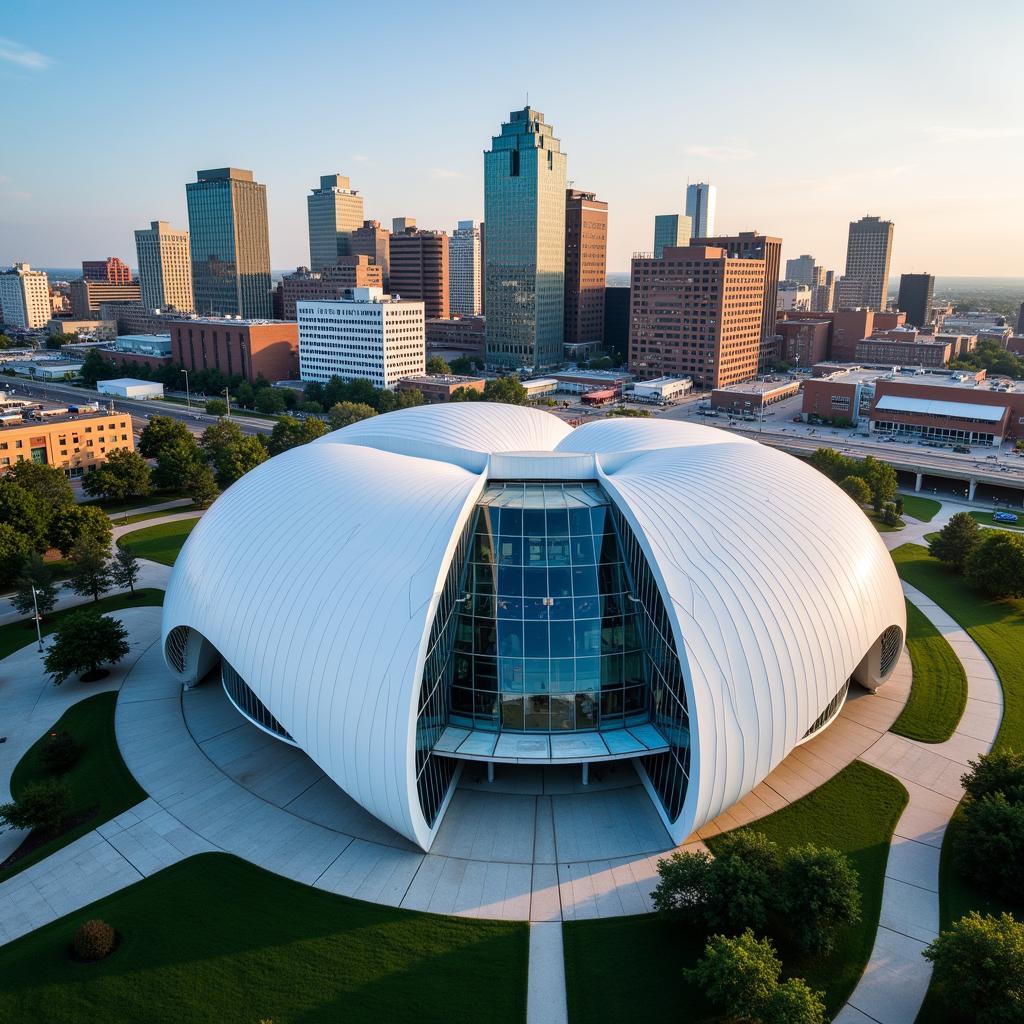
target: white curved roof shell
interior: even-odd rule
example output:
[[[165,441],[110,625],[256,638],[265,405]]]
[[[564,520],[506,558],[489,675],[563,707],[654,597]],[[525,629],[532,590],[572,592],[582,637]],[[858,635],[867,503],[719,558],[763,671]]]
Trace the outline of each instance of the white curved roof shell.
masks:
[[[691,741],[690,780],[682,815],[665,823],[676,842],[744,796],[797,744],[890,625],[906,631],[902,591],[891,559],[873,527],[857,506],[822,474],[793,457],[714,428],[665,420],[604,419],[574,430],[547,412],[504,405],[461,403],[409,409],[363,421],[269,460],[232,485],[196,526],[175,565],[164,605],[163,636],[184,625],[204,636],[236,670],[303,750],[353,799],[400,833],[428,849],[442,816],[430,827],[420,810],[415,783],[416,710],[428,634],[457,541],[492,470],[545,479],[556,463],[598,480],[623,513],[644,550],[671,620],[687,691]]]

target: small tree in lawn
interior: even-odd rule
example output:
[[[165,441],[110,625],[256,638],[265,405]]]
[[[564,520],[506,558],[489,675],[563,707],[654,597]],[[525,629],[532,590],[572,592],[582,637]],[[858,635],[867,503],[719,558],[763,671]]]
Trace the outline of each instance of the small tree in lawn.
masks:
[[[833,849],[819,849],[811,844],[787,851],[783,861],[779,896],[782,913],[792,944],[803,953],[827,954],[834,948],[836,935],[839,929],[860,919],[859,876],[845,855]]]
[[[967,512],[959,512],[954,515],[931,541],[929,547],[929,554],[962,573],[968,557],[981,540],[981,528],[976,520]]]
[[[968,556],[964,565],[965,578],[970,586],[995,598],[1024,597],[1024,535],[1001,530],[985,530],[985,535]]]
[[[216,498],[219,492],[213,472],[209,466],[204,462],[197,461],[190,469],[183,482],[183,490],[192,499],[195,506],[199,508],[205,508]]]
[[[101,593],[109,589],[111,584],[110,569],[110,548],[85,535],[71,550],[71,559],[72,565],[68,580],[73,592],[81,596],[92,596],[94,601],[98,601]]]
[[[21,573],[16,581],[16,589],[13,599],[14,606],[21,615],[33,615],[37,609],[40,617],[47,615],[55,607],[57,599],[57,589],[53,582],[53,574],[40,555],[33,552],[26,560]],[[36,592],[33,596],[33,586]]]
[[[52,779],[28,784],[15,801],[0,805],[0,820],[12,828],[38,831],[45,833],[56,831],[70,809],[71,797],[68,784],[62,780]]]
[[[121,500],[149,495],[151,487],[151,471],[147,462],[135,451],[127,449],[118,449],[109,453],[105,462],[87,474],[83,482],[83,490],[92,497]]]
[[[110,575],[113,582],[116,586],[123,588],[127,587],[134,597],[134,586],[138,579],[141,569],[138,559],[130,546],[118,547],[110,564]]]
[[[848,496],[858,504],[863,506],[869,504],[872,500],[872,492],[870,487],[862,477],[851,475],[839,480],[839,487],[846,492]]]
[[[941,996],[951,1008],[977,1024],[1014,1024],[1024,1019],[1024,925],[1007,912],[995,917],[974,911],[958,920],[950,929],[941,933],[924,951],[923,955],[934,964],[935,979]]]
[[[107,674],[101,667],[106,664],[116,664],[129,653],[128,632],[119,621],[109,616],[103,616],[92,610],[87,609],[69,615],[58,628],[45,657],[44,668],[52,677],[55,684],[59,685],[71,675],[78,674],[83,681],[93,681]]]

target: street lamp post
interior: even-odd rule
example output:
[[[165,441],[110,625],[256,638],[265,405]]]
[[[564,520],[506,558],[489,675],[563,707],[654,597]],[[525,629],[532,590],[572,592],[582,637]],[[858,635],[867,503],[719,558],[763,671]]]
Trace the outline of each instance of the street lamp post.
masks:
[[[34,583],[31,588],[33,597],[34,617],[37,632],[38,648],[39,653],[43,653],[44,649],[42,640],[40,622],[40,616],[38,610],[37,595]]]
[[[231,414],[230,399],[230,392],[227,386],[224,391],[226,402],[226,408],[227,410],[226,414],[229,419]]]
[[[190,397],[188,377],[188,370],[183,370],[185,378],[186,397],[187,407],[190,411]]]

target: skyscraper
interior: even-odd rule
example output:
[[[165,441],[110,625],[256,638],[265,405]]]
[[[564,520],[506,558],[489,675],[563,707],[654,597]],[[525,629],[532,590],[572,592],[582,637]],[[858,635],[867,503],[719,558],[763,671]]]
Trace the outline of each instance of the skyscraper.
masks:
[[[815,266],[815,278],[812,287],[811,310],[819,312],[830,312],[834,309],[835,286],[835,272],[820,266]]]
[[[44,327],[51,318],[48,277],[45,271],[34,271],[28,263],[16,263],[13,267],[0,273],[0,321],[6,326],[31,330]]]
[[[390,243],[391,233],[375,220],[367,220],[353,232],[350,243],[350,255],[367,255],[382,269],[382,287],[385,292],[390,290]]]
[[[723,247],[695,244],[687,247],[666,247],[661,259],[636,258],[632,261],[629,369],[643,379],[662,375],[690,376],[704,388],[716,388],[751,379],[758,371],[765,286],[765,259],[734,257]]]
[[[603,340],[604,322],[604,301],[606,281],[608,203],[596,200],[596,194],[573,189],[566,189],[565,240],[564,344]]]
[[[486,315],[486,357],[488,364],[513,368],[525,366],[545,367],[560,363],[563,352],[566,157],[542,113],[528,107],[512,112],[484,156],[486,244],[485,287]]]
[[[923,330],[930,325],[932,320],[931,311],[935,279],[933,275],[923,273],[919,274],[901,274],[896,309],[907,313],[907,324]]]
[[[447,318],[449,314],[449,238],[444,232],[422,231],[413,226],[392,234],[390,241],[390,293],[405,300],[424,302],[426,319]],[[415,223],[410,217],[407,222]]]
[[[686,215],[674,214],[656,215],[655,219],[653,251],[655,259],[661,259],[665,246],[684,246],[689,245],[693,225],[690,217]]]
[[[850,223],[848,241],[843,298],[844,303],[852,303],[855,297],[859,296],[858,305],[877,310],[884,310],[885,306],[893,235],[893,222],[880,220],[877,216],[865,216],[858,221]]]
[[[481,244],[480,229],[473,220],[460,220],[449,241],[449,273],[450,311],[451,315],[479,315],[481,311]]]
[[[197,181],[186,184],[195,311],[202,314],[239,315],[248,319],[269,319],[272,315],[269,239],[265,185],[254,182],[252,171],[233,167],[197,171]]]
[[[817,284],[816,273],[817,268],[813,256],[805,254],[793,259],[787,260],[786,267],[785,280],[813,287]]]
[[[173,308],[180,312],[191,312],[193,308],[192,273],[188,232],[172,229],[167,222],[154,221],[149,229],[135,230],[141,301],[149,310]]]
[[[692,236],[702,238],[712,236],[714,232],[715,211],[717,190],[715,186],[707,183],[687,184],[685,214],[691,218],[691,230]]]
[[[339,174],[320,176],[320,187],[312,190],[307,200],[310,254],[310,269],[315,270],[337,265],[339,257],[351,255],[350,245],[352,233],[363,224],[363,199],[356,191],[351,189],[349,178]]]
[[[731,236],[717,236],[696,238],[692,240],[692,245],[721,247],[732,257],[763,260],[765,264],[764,275],[764,292],[762,304],[761,336],[764,341],[775,336],[775,325],[777,294],[780,272],[782,241],[780,237],[764,236],[754,230]]]

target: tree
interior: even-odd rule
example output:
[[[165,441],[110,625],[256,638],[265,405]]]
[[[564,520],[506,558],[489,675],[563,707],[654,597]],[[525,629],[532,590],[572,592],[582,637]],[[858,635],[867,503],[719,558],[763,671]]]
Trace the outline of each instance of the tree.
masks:
[[[450,397],[450,402],[477,401],[483,401],[483,393],[475,389],[464,386],[460,386],[453,391]]]
[[[469,374],[481,368],[483,364],[478,360],[469,358],[464,356],[460,356],[452,360],[449,367],[449,372],[459,375],[464,375]]]
[[[40,617],[47,615],[55,607],[57,599],[57,589],[53,581],[53,574],[38,553],[32,552],[24,561],[21,572],[16,581],[16,589],[13,599],[14,608],[22,615],[33,615],[37,609]]]
[[[110,565],[110,576],[114,585],[123,588],[127,587],[134,597],[134,587],[140,574],[141,568],[137,557],[130,546],[118,546]]]
[[[731,1018],[755,1021],[779,984],[781,965],[769,939],[756,939],[749,927],[736,937],[713,935],[706,943],[703,957],[694,968],[684,969],[684,976],[704,993],[713,1004],[719,1007]]]
[[[952,832],[952,847],[953,861],[959,873],[986,891],[1016,903],[1024,903],[1024,877],[1019,868],[1024,859],[1024,803],[1010,798],[1002,792],[995,792],[977,801],[965,800],[962,813]]]
[[[969,555],[981,541],[981,528],[976,520],[967,512],[958,512],[952,516],[931,541],[929,547],[929,554],[937,558],[959,572],[963,572]]]
[[[272,457],[292,448],[303,445],[321,436],[327,432],[328,428],[321,420],[314,418],[299,419],[289,416],[282,416],[275,424],[267,443],[268,453]]]
[[[98,601],[100,594],[110,588],[110,551],[109,544],[105,545],[91,537],[85,536],[74,545],[70,552],[72,565],[68,580],[73,592],[81,596],[92,596],[94,601]]]
[[[872,493],[870,488],[861,476],[850,475],[839,481],[839,487],[844,491],[859,505],[867,505],[872,499]]]
[[[989,752],[979,757],[977,761],[968,760],[969,771],[961,776],[961,782],[966,794],[974,800],[979,800],[1000,791],[1011,800],[1024,803],[1024,753],[1008,749]]]
[[[307,400],[297,402],[295,407],[295,411],[308,414],[313,414],[318,415],[322,413],[323,409],[319,402]]]
[[[12,828],[38,831],[42,833],[54,832],[65,818],[71,806],[71,792],[66,781],[55,779],[31,783],[25,786],[19,798],[12,802],[0,805],[0,820]]]
[[[252,386],[247,381],[243,381],[237,387],[233,393],[237,403],[242,406],[248,408],[252,408],[255,401],[255,391]]]
[[[5,349],[17,347],[16,343],[11,337],[4,333],[0,333],[0,349]]]
[[[839,929],[860,919],[859,875],[844,855],[834,849],[819,849],[811,844],[787,851],[783,862],[779,890],[782,918],[787,923],[792,945],[803,953],[828,954],[834,947],[836,935]]]
[[[196,467],[203,463],[203,454],[191,433],[186,432],[185,436],[170,438],[160,450],[156,458],[156,466],[152,476],[154,484],[160,489],[178,493],[186,490],[186,482],[194,472]]]
[[[98,381],[110,379],[116,377],[118,371],[114,364],[104,359],[97,349],[90,349],[84,359],[79,375],[83,383],[90,388],[95,388]]]
[[[191,440],[194,444],[193,436],[186,425],[181,421],[172,417],[157,415],[150,419],[140,436],[138,448],[140,454],[145,458],[157,459],[163,450],[174,441],[186,442]]]
[[[1024,1019],[1024,925],[1006,912],[997,917],[972,911],[943,932],[924,950],[923,955],[933,963],[935,978],[943,1000],[966,1019],[982,1024],[1017,1024]]]
[[[526,389],[518,378],[512,374],[486,382],[484,390],[484,401],[518,405],[525,405],[528,401]]]
[[[337,430],[356,422],[378,415],[370,405],[345,401],[334,404],[328,411],[328,419],[331,430]]]
[[[279,389],[270,387],[258,391],[255,398],[255,409],[261,413],[275,415],[284,412],[287,406],[285,398]]]
[[[190,468],[182,483],[182,489],[192,500],[195,506],[199,508],[205,508],[218,496],[218,490],[214,474],[208,465],[198,458]]]
[[[102,616],[90,608],[72,614],[62,621],[48,650],[44,662],[44,668],[52,677],[55,684],[59,685],[71,675],[77,674],[86,682],[100,677],[101,667],[105,664],[116,664],[129,653],[128,632],[121,622],[109,616]]]
[[[606,414],[610,417],[643,418],[647,418],[651,416],[650,410],[644,409],[638,409],[621,406],[611,410]],[[546,404],[554,406],[555,404],[554,400],[548,399]]]
[[[432,356],[426,362],[426,372],[429,374],[452,374],[451,366],[440,356]]]
[[[221,489],[225,489],[246,473],[267,459],[267,450],[258,437],[244,435],[237,424],[227,419],[223,419],[205,429],[200,442],[200,447],[214,472],[217,483]]]
[[[228,408],[227,404],[224,400],[218,399],[213,399],[205,402],[205,412],[210,415],[219,416],[223,416],[227,414]]]
[[[693,911],[702,912],[708,897],[712,859],[705,851],[679,851],[657,861],[657,870],[660,880],[652,893],[652,902],[656,911],[664,915],[675,916]]]
[[[822,447],[815,450],[809,461],[814,467],[834,481],[839,481],[851,475],[857,475],[857,461],[844,455],[830,448]]]
[[[876,513],[880,511],[886,502],[891,502],[896,493],[898,483],[896,472],[890,464],[880,461],[869,455],[858,465],[858,475],[862,476],[868,486],[871,490],[873,507]]]
[[[762,833],[740,829],[721,836],[717,843],[709,877],[710,883],[709,897],[703,911],[704,918],[710,928],[736,932],[748,926],[761,931],[766,928],[777,895],[780,860],[777,846]]]
[[[13,481],[6,478],[0,478],[0,524],[7,524],[19,533],[26,541],[29,549],[44,551],[47,546],[46,537],[53,511],[43,500]]]
[[[1024,597],[1024,535],[1000,530],[986,530],[984,536],[967,557],[964,566],[965,578],[970,586],[995,598]]]
[[[20,486],[52,508],[73,504],[75,500],[73,491],[69,482],[63,471],[49,465],[27,460],[16,464],[8,470],[8,479]]]
[[[128,449],[114,449],[107,457],[104,463],[90,472],[83,482],[83,489],[91,496],[117,500],[147,496],[151,489],[151,470],[147,462],[135,451]]]
[[[775,989],[761,1014],[762,1024],[826,1024],[826,1008],[822,994],[813,990],[800,978],[790,978]]]
[[[85,505],[73,505],[56,510],[50,525],[49,543],[67,557],[77,543],[84,539],[95,541],[97,545],[109,549],[112,535],[112,524],[107,514],[97,507]]]
[[[6,584],[12,582],[17,576],[26,561],[35,551],[29,537],[12,525],[0,520],[0,583]]]

